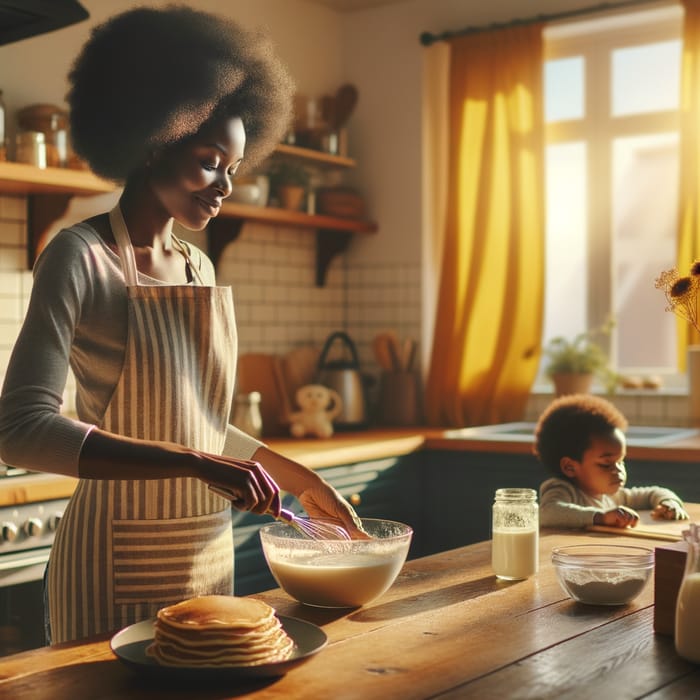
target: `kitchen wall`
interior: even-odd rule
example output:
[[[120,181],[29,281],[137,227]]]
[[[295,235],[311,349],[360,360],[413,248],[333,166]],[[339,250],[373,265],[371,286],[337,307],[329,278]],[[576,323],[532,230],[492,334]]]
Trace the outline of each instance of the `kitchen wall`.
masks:
[[[356,84],[361,98],[349,124],[350,153],[359,164],[345,179],[364,193],[370,218],[380,224],[377,236],[356,236],[347,252],[332,262],[325,288],[314,287],[315,238],[312,232],[279,227],[246,224],[239,239],[225,250],[218,272],[221,281],[234,286],[242,352],[281,352],[305,342],[320,343],[331,331],[344,327],[358,343],[364,368],[376,372],[369,344],[375,332],[394,326],[400,334],[420,337],[424,367],[430,350],[435,272],[424,264],[423,248],[434,234],[424,226],[421,187],[421,90],[422,48],[418,40],[419,33],[489,23],[588,6],[591,0],[494,0],[488,4],[457,0],[410,0],[351,13],[339,13],[310,0],[193,0],[192,5],[219,12],[226,12],[248,26],[266,26],[295,77],[299,92],[310,96],[332,94],[343,81]],[[64,103],[65,78],[76,49],[87,37],[90,27],[114,13],[138,4],[163,5],[169,0],[81,0],[92,16],[88,22],[0,48],[0,82],[10,114],[23,105],[39,102]],[[24,262],[25,210],[23,198],[0,197],[0,376],[4,370],[31,284]],[[652,411],[659,422],[674,412],[665,405]]]
[[[371,339],[378,331],[394,328],[403,336],[420,334],[419,267],[411,262],[352,260],[340,255],[330,266],[324,288],[315,286],[315,231],[247,223],[237,241],[225,250],[217,270],[220,283],[233,285],[241,352],[282,353],[300,344],[311,343],[320,347],[329,333],[344,328],[357,343],[363,369],[371,374],[377,372],[370,346]],[[192,5],[218,12],[226,12],[247,26],[262,26],[269,31],[296,79],[299,93],[314,96],[333,94],[344,80],[342,65],[341,14],[301,0],[243,0],[225,5],[215,1],[199,0]],[[131,0],[83,0],[91,16],[88,22],[0,48],[0,83],[10,117],[23,105],[39,102],[62,104],[66,86],[65,77],[77,47],[87,38],[90,27],[115,13],[137,4],[164,5],[166,1],[142,3]],[[31,275],[26,269],[25,198],[0,196],[0,376],[1,380],[31,290]],[[66,387],[67,408],[71,407],[72,385]],[[204,238],[193,234],[189,238],[204,247]],[[354,154],[351,136],[350,155]]]

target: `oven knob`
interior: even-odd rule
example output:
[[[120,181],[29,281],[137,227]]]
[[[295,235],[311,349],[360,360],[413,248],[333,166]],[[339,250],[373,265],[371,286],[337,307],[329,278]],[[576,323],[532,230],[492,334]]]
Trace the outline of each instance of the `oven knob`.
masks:
[[[43,524],[41,520],[37,518],[30,518],[23,524],[23,529],[25,533],[28,537],[37,537],[41,535],[43,528]]]
[[[0,532],[1,540],[5,542],[13,542],[16,538],[18,534],[18,528],[16,524],[8,521],[0,524]]]
[[[48,518],[47,523],[48,528],[50,532],[55,532],[62,517],[64,513],[58,512],[53,514]]]

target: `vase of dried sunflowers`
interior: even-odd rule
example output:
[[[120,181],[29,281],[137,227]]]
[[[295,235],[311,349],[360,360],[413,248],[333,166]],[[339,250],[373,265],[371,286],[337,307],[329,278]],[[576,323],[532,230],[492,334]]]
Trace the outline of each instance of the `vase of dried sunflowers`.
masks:
[[[662,272],[655,282],[655,287],[663,291],[668,303],[665,311],[670,311],[691,324],[696,331],[700,332],[698,313],[698,298],[700,294],[700,260],[696,260],[690,267],[688,274],[683,276],[674,268]],[[700,425],[700,345],[694,344],[687,347],[687,370],[690,420],[692,425]]]

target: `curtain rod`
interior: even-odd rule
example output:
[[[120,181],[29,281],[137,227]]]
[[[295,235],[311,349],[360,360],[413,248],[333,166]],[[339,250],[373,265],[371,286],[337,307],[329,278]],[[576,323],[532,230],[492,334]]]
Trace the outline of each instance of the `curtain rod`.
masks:
[[[505,22],[479,26],[470,26],[456,31],[446,31],[436,34],[427,31],[420,34],[420,43],[425,46],[454,37],[486,31],[496,30],[536,23],[543,23],[617,9],[654,2],[659,0],[623,0],[625,1],[612,3],[608,2],[573,10],[550,14],[544,14],[522,19],[515,19]]]

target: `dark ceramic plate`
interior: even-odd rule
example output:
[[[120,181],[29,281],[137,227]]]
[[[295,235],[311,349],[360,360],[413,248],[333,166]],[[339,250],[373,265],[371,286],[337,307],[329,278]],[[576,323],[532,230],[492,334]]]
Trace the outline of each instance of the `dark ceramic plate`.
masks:
[[[313,624],[296,618],[278,615],[282,626],[295,643],[292,655],[284,661],[253,666],[237,667],[185,667],[160,665],[151,657],[146,654],[146,649],[154,639],[154,618],[128,626],[113,636],[110,643],[111,649],[120,660],[133,669],[139,672],[173,679],[220,679],[271,678],[284,675],[290,670],[306,661],[326,645],[327,637],[323,630]]]

